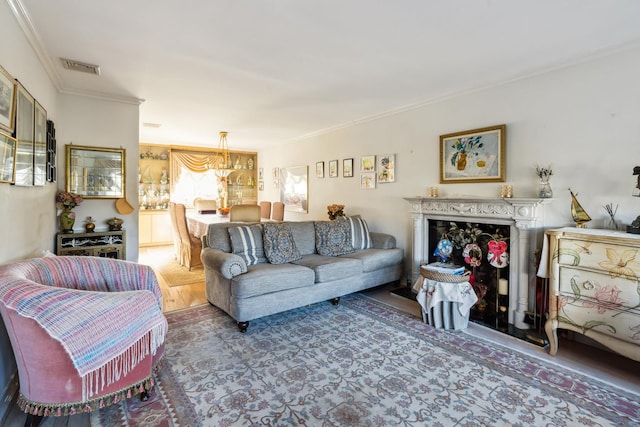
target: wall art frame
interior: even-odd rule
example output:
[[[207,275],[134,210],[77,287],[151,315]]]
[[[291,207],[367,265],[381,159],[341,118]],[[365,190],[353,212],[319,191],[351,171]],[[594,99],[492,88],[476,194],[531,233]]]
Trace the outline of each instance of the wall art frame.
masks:
[[[34,158],[34,125],[35,99],[21,83],[16,80],[16,100],[15,137],[17,141],[16,154],[16,160],[14,176],[14,185],[19,186],[32,186],[34,174],[33,170]]]
[[[11,134],[14,130],[15,116],[15,109],[16,107],[15,103],[16,83],[15,79],[0,65],[0,129],[4,130]]]
[[[375,159],[375,155],[368,155],[361,157],[360,166],[360,171],[363,172],[375,172],[375,164],[376,166]]]
[[[374,172],[363,172],[365,173],[361,173],[360,182],[360,188],[369,190],[370,189],[375,189],[376,187],[376,173]]]
[[[316,162],[315,169],[315,173],[317,178],[324,178],[324,161],[319,161],[321,162]]]
[[[506,124],[447,134],[440,136],[440,183],[467,183],[500,182],[506,181]]]
[[[280,168],[280,200],[285,206],[285,211],[308,213],[308,166],[299,166]]]
[[[36,100],[34,102],[34,165],[33,186],[43,186],[47,181],[47,113],[43,106]]]
[[[353,177],[354,175],[353,171],[354,163],[354,159],[352,158],[346,158],[348,159],[343,159],[343,177]]]
[[[0,182],[9,183],[13,183],[15,170],[16,152],[17,140],[9,135],[0,132]]]
[[[395,154],[386,154],[382,155],[377,155],[377,182],[382,184],[383,183],[391,183],[395,181]]]
[[[125,197],[126,157],[126,149],[121,149],[66,144],[66,191],[81,195],[87,199],[120,199]]]
[[[339,176],[338,165],[338,160],[333,160],[329,161],[329,177],[332,178],[336,178]]]

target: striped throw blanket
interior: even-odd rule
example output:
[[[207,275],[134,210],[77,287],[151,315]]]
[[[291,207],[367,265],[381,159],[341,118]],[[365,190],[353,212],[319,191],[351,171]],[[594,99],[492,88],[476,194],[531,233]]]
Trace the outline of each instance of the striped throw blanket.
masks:
[[[33,319],[52,337],[63,345],[83,381],[83,400],[89,398],[125,375],[150,353],[155,354],[158,347],[162,345],[167,329],[167,323],[161,308],[161,296],[155,275],[149,267],[129,262],[91,257],[46,257],[23,261],[0,267],[0,302],[24,316]]]

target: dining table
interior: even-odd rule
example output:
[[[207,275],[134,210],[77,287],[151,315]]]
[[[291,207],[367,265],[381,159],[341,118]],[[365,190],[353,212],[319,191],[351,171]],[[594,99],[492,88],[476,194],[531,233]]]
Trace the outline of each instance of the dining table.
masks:
[[[187,224],[189,230],[191,234],[198,238],[200,238],[207,233],[208,224],[229,222],[229,215],[220,215],[216,213],[209,213],[205,214],[199,213],[195,210],[187,210],[186,214]]]

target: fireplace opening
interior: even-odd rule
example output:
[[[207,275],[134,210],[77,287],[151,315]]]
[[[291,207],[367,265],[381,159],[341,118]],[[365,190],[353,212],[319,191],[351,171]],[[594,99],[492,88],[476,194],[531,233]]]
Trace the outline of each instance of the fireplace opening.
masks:
[[[471,273],[470,281],[478,298],[478,302],[471,308],[469,320],[498,331],[526,340],[531,331],[517,328],[509,320],[510,289],[509,281],[512,276],[510,271],[511,229],[510,225],[468,222],[447,220],[428,219],[428,263],[442,261],[436,254],[436,247],[441,239],[447,239],[452,243],[453,251],[447,262],[463,267]]]

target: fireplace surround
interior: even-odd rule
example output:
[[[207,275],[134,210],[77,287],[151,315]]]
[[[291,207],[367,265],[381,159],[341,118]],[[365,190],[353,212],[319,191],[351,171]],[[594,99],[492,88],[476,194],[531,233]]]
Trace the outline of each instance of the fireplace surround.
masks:
[[[411,283],[415,282],[420,274],[420,265],[429,261],[433,248],[429,246],[429,220],[435,220],[498,225],[509,227],[510,244],[509,252],[510,264],[508,282],[508,290],[509,300],[507,317],[509,323],[520,329],[530,329],[530,324],[525,321],[526,314],[535,311],[535,252],[538,242],[542,240],[543,231],[544,205],[552,199],[512,198],[486,198],[474,197],[444,198],[404,198],[411,204],[412,228],[412,252]]]

